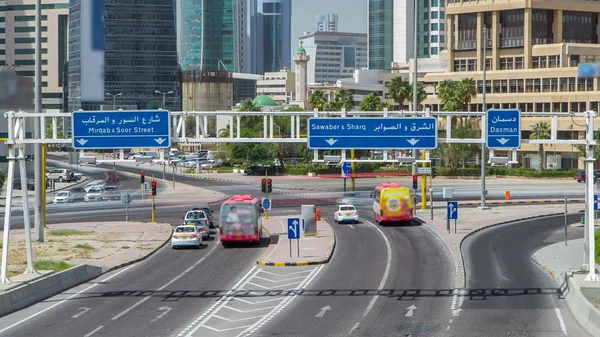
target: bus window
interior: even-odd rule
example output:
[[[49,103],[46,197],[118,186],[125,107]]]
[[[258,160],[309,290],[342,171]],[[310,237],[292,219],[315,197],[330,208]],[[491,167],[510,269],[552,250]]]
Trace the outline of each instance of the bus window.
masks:
[[[224,234],[240,235],[243,234],[254,234],[254,228],[258,226],[258,219],[260,216],[260,210],[252,205],[238,203],[236,204],[229,204],[222,207],[220,223]]]

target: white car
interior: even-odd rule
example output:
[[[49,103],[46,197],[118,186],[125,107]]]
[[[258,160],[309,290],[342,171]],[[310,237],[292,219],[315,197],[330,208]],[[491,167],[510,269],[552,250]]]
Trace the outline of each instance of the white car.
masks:
[[[53,201],[53,204],[64,203],[69,203],[73,202],[74,198],[74,195],[69,191],[60,191],[55,194]]]
[[[171,242],[171,247],[174,249],[178,247],[185,246],[191,246],[196,248],[200,248],[202,244],[202,237],[198,230],[196,226],[191,225],[189,226],[185,225],[183,226],[177,226],[173,232]]]
[[[334,217],[335,222],[339,223],[346,222],[350,222],[359,223],[359,213],[354,205],[338,205],[335,210]]]
[[[185,225],[194,226],[196,226],[197,229],[200,233],[203,240],[206,240],[210,238],[210,231],[207,219],[198,219],[196,220],[191,220],[187,221]]]
[[[91,187],[87,192],[85,196],[84,197],[84,201],[88,202],[91,201],[98,201],[102,200],[102,197],[105,191],[106,190],[102,187]]]
[[[183,224],[185,225],[189,221],[204,221],[207,226],[209,225],[209,219],[205,212],[202,210],[191,210],[186,212],[186,214],[183,218]]]

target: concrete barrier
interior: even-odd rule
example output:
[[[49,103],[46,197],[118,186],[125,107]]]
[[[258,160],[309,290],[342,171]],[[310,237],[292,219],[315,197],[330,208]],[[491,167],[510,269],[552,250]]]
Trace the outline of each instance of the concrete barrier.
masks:
[[[592,336],[600,336],[600,310],[593,305],[586,297],[584,292],[591,290],[598,292],[600,289],[596,288],[586,288],[581,286],[581,283],[585,283],[584,279],[586,274],[565,273],[567,274],[563,274],[564,279],[561,285],[561,290],[566,300],[567,304],[573,315],[580,325],[586,329]]]
[[[87,265],[79,265],[61,272],[50,274],[50,275],[16,287],[0,294],[0,317],[22,309],[36,303],[44,300],[82,283],[86,282],[95,278],[102,274],[102,267]]]

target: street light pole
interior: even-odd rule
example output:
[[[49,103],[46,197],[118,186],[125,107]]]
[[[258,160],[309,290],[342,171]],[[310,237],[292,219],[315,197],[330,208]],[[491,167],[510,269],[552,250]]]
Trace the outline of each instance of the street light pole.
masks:
[[[482,109],[484,113],[487,111],[486,100],[486,78],[487,64],[486,60],[487,50],[487,27],[483,27],[483,68],[482,81],[483,85],[482,94]],[[485,183],[486,175],[486,166],[485,164],[486,160],[485,141],[481,145],[481,190],[480,209],[486,209]],[[482,133],[486,132],[485,127],[482,122],[481,128],[482,134],[482,138],[485,139],[485,135]],[[484,117],[482,117],[483,122]]]
[[[113,110],[117,109],[116,108],[116,97],[120,96],[123,94],[121,93],[114,94],[110,93],[106,93],[106,96],[111,97],[112,97],[113,101]]]
[[[417,93],[418,81],[418,27],[418,0],[414,0],[414,22],[413,59],[414,64],[413,71],[413,110],[416,112],[418,109],[418,97]],[[412,165],[412,176],[417,175],[417,164],[415,160]],[[412,150],[412,155],[416,161],[417,154],[417,150]]]
[[[167,92],[163,92],[158,90],[155,90],[155,93],[161,94],[163,96],[162,105],[162,109],[165,109],[166,99],[166,95],[172,94],[175,92],[171,91]]]

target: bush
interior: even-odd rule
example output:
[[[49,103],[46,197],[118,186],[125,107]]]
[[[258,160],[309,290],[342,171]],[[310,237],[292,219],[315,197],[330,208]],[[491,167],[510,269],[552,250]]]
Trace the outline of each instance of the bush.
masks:
[[[40,260],[34,261],[34,268],[37,270],[54,270],[55,272],[59,272],[68,269],[72,267],[72,265],[64,261],[60,260],[55,260],[44,259]]]

